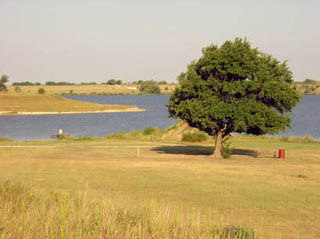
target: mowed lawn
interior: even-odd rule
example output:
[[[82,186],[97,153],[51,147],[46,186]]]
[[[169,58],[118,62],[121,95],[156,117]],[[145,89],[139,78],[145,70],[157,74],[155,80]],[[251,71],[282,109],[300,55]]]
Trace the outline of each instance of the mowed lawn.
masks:
[[[137,204],[146,200],[154,200],[160,205],[168,206],[181,213],[198,212],[200,216],[213,217],[216,224],[231,225],[239,225],[254,229],[261,238],[319,238],[320,232],[320,143],[303,143],[275,142],[264,139],[258,140],[254,138],[238,137],[232,144],[238,154],[232,155],[230,159],[213,160],[208,155],[212,149],[207,145],[158,145],[154,147],[142,147],[137,158],[137,148],[96,147],[91,141],[89,146],[82,142],[53,144],[48,142],[49,147],[38,146],[32,147],[0,147],[0,171],[1,179],[21,183],[39,191],[60,191],[72,193],[87,192],[90,197],[105,198],[117,201],[121,199],[130,204]],[[286,159],[279,160],[272,157],[273,149],[286,148]],[[251,150],[257,149],[265,153],[257,158],[250,155]],[[132,142],[123,142],[122,145],[128,144],[132,145]],[[106,145],[115,143],[106,140]],[[30,141],[21,145],[31,145]],[[96,145],[102,145],[100,140]]]

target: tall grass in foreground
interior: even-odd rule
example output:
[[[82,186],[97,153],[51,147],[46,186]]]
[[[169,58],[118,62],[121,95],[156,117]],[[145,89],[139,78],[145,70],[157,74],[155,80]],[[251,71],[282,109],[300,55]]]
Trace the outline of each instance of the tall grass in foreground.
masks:
[[[168,238],[211,238],[234,239],[252,239],[257,238],[253,231],[239,226],[230,226],[222,227],[217,226],[209,219],[203,219],[201,215],[197,212],[190,212],[183,215],[174,212],[168,207],[157,207],[153,201],[133,206],[118,203],[117,198],[108,200],[104,199],[99,201],[88,196],[87,192],[79,196],[66,193],[48,192],[42,193],[31,190],[27,190],[22,186],[11,184],[7,182],[3,183],[0,182],[0,238],[73,238]]]

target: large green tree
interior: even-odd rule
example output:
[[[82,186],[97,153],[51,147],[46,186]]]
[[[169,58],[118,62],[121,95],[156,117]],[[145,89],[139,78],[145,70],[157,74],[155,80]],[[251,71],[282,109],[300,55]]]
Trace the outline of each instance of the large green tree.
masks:
[[[6,89],[6,85],[5,85],[8,81],[8,76],[4,75],[2,75],[0,79],[0,92]]]
[[[222,46],[211,45],[203,49],[203,56],[189,65],[185,73],[181,73],[178,79],[180,86],[173,93],[167,106],[171,117],[179,118],[187,122],[190,126],[195,127],[215,137],[215,148],[212,156],[221,158],[222,143],[224,138],[233,132],[260,135],[268,133],[273,134],[290,126],[290,119],[288,114],[300,99],[298,92],[292,87],[293,81],[292,73],[285,62],[281,63],[270,55],[264,53],[255,48],[245,39],[237,38],[233,41],[226,41]]]

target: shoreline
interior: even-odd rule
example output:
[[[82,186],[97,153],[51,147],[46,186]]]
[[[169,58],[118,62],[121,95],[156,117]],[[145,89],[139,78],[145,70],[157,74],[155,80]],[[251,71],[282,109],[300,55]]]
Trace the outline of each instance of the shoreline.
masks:
[[[108,113],[112,113],[131,112],[145,112],[148,110],[136,108],[128,108],[126,109],[112,109],[108,110],[90,111],[71,111],[61,112],[55,111],[49,112],[51,111],[45,112],[40,112],[35,111],[31,112],[21,111],[17,112],[9,111],[0,111],[0,116],[8,116],[27,115],[50,115],[69,114],[91,114]]]

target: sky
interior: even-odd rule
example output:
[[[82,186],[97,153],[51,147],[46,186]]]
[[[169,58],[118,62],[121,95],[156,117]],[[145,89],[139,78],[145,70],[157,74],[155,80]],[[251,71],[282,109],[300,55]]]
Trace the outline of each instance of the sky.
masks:
[[[37,82],[56,81],[66,81],[75,83],[86,82],[96,82],[100,83],[113,78],[128,82],[140,80],[163,80],[175,83],[178,75],[185,71],[188,64],[201,56],[201,49],[211,44],[221,45],[225,40],[233,40],[237,37],[247,38],[253,46],[264,52],[272,55],[281,61],[288,60],[288,65],[293,73],[295,81],[302,81],[306,78],[320,80],[320,70],[318,58],[320,54],[320,13],[320,0],[277,0],[264,1],[260,0],[171,0],[53,0],[0,0],[0,75],[7,74],[11,83],[25,81]]]

